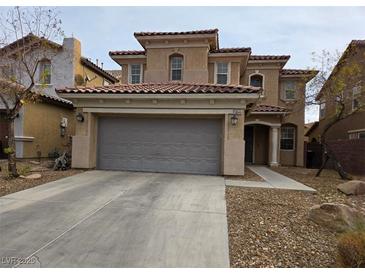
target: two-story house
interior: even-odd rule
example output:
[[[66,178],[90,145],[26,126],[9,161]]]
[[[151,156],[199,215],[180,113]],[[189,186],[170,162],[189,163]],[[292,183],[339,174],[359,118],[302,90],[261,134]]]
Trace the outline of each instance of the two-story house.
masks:
[[[314,76],[316,72],[305,70],[288,70],[283,68],[290,56],[252,55],[250,48],[219,48],[218,29],[181,32],[141,32],[133,34],[144,50],[122,51],[111,51],[108,55],[122,67],[121,84],[107,87],[71,87],[57,90],[61,97],[72,101],[77,109],[79,121],[76,125],[76,134],[73,138],[73,167],[124,170],[205,174],[243,175],[245,162],[257,164],[282,165],[303,165],[304,95],[306,82]]]
[[[81,42],[74,38],[64,38],[61,44],[30,34],[0,49],[0,80],[11,80],[26,87],[31,82],[29,76],[17,67],[16,62],[12,58],[13,54],[25,48],[32,49],[26,53],[38,56],[33,59],[40,63],[36,66],[34,91],[40,94],[39,99],[34,103],[26,102],[14,122],[16,146],[16,157],[23,158],[47,157],[55,151],[62,152],[70,141],[69,136],[74,135],[74,129],[75,119],[74,108],[71,102],[61,98],[56,94],[55,89],[66,86],[83,85],[82,86],[115,84],[118,80],[100,67],[81,55]],[[7,147],[7,139],[9,123],[5,118],[4,113],[6,109],[4,104],[0,99],[0,157],[5,158],[6,156],[3,152],[3,148]]]
[[[337,63],[323,87],[317,95],[316,99],[319,103],[319,121],[314,124],[306,134],[310,140],[315,140],[320,141],[325,127],[335,119],[338,101],[337,95],[341,95],[341,100],[345,105],[344,110],[346,118],[340,121],[330,128],[326,136],[326,140],[365,139],[365,88],[364,84],[365,80],[365,40],[352,40]],[[343,91],[332,87],[346,81]],[[348,74],[346,71],[350,71]]]

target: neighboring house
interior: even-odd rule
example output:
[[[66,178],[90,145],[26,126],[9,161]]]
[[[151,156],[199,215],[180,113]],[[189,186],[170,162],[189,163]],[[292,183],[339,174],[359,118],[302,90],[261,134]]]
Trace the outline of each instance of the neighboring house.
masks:
[[[109,53],[112,59],[122,66],[121,84],[116,86],[86,88],[76,87],[56,90],[62,97],[72,101],[77,109],[76,134],[73,138],[73,168],[97,168],[102,169],[205,174],[243,175],[245,162],[257,164],[303,166],[304,108],[305,83],[315,75],[315,71],[283,69],[290,56],[252,55],[250,48],[219,48],[218,29],[207,30],[180,32],[142,32],[133,34],[144,50],[124,51],[113,51]]]
[[[327,124],[334,118],[336,110],[336,96],[332,95],[327,92],[327,87],[331,85],[336,77],[336,75],[343,70],[347,70],[348,66],[357,65],[361,68],[361,72],[358,76],[358,79],[353,80],[351,84],[346,83],[346,87],[343,91],[343,96],[345,99],[345,109],[346,115],[354,111],[357,112],[351,115],[335,124],[326,134],[326,140],[364,139],[365,139],[365,111],[364,107],[365,103],[365,91],[365,40],[353,40],[349,45],[333,70],[330,76],[319,93],[316,99],[319,103],[319,120],[307,134],[310,140],[315,140],[320,141],[322,132]],[[342,66],[337,65],[340,63],[346,64]],[[360,110],[356,109],[362,106]]]
[[[55,89],[60,87],[80,85],[86,86],[95,85],[106,85],[116,83],[118,80],[101,68],[89,60],[81,56],[81,42],[74,38],[65,38],[62,45],[31,34],[5,47],[0,49],[0,51],[16,51],[19,46],[26,46],[33,49],[31,54],[37,51],[44,55],[37,68],[36,75],[36,83],[33,91],[40,93],[39,100],[35,103],[25,103],[15,121],[16,157],[21,158],[48,157],[50,153],[59,152],[64,151],[70,142],[70,136],[74,135],[75,114],[73,104],[69,101],[61,98],[56,94]],[[0,78],[11,75],[17,78],[17,82],[21,83],[25,86],[29,85],[30,80],[20,72],[15,69],[11,59],[2,59],[0,62]],[[8,124],[4,119],[5,106],[0,100],[0,145],[3,149],[6,145]],[[39,49],[39,45],[47,49]],[[1,157],[5,157],[2,149]]]
[[[304,140],[308,142],[316,142],[320,141],[318,139],[314,137],[312,133],[315,131],[318,126],[319,122],[317,121],[311,123],[305,124],[305,128],[304,135],[305,135]]]
[[[116,70],[107,70],[108,73],[112,75],[117,79],[120,81],[121,81],[122,77],[122,70],[120,69]]]

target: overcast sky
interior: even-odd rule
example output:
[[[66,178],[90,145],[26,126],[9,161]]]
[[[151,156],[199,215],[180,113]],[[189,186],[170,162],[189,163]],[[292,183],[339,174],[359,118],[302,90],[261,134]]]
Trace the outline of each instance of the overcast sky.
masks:
[[[60,16],[63,21],[63,26],[66,36],[73,36],[81,40],[83,55],[95,61],[96,57],[103,63],[105,69],[115,69],[119,66],[108,57],[108,50],[142,49],[133,36],[134,31],[179,31],[212,28],[219,28],[220,47],[251,47],[253,54],[290,54],[291,58],[285,68],[303,68],[312,67],[311,52],[325,49],[333,51],[337,49],[343,51],[349,42],[353,39],[365,39],[365,7],[359,7],[223,7],[89,7],[59,7]],[[316,113],[308,115],[307,119],[314,120]]]

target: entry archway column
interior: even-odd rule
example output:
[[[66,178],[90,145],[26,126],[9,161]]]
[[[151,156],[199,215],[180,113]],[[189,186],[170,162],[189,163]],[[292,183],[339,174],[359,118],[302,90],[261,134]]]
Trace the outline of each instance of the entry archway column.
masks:
[[[271,149],[270,156],[270,166],[277,166],[279,165],[278,160],[279,141],[279,130],[280,126],[271,126],[270,131],[270,140],[271,144],[270,145]]]

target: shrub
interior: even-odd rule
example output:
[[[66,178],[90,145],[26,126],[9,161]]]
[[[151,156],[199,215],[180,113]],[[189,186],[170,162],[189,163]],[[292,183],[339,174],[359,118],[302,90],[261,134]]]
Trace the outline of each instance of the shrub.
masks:
[[[30,174],[31,167],[27,165],[28,166],[21,167],[19,170],[19,174],[24,176],[28,174],[29,172]]]
[[[339,236],[337,247],[338,251],[338,263],[340,267],[365,267],[365,230],[362,228],[350,231],[344,233]]]

